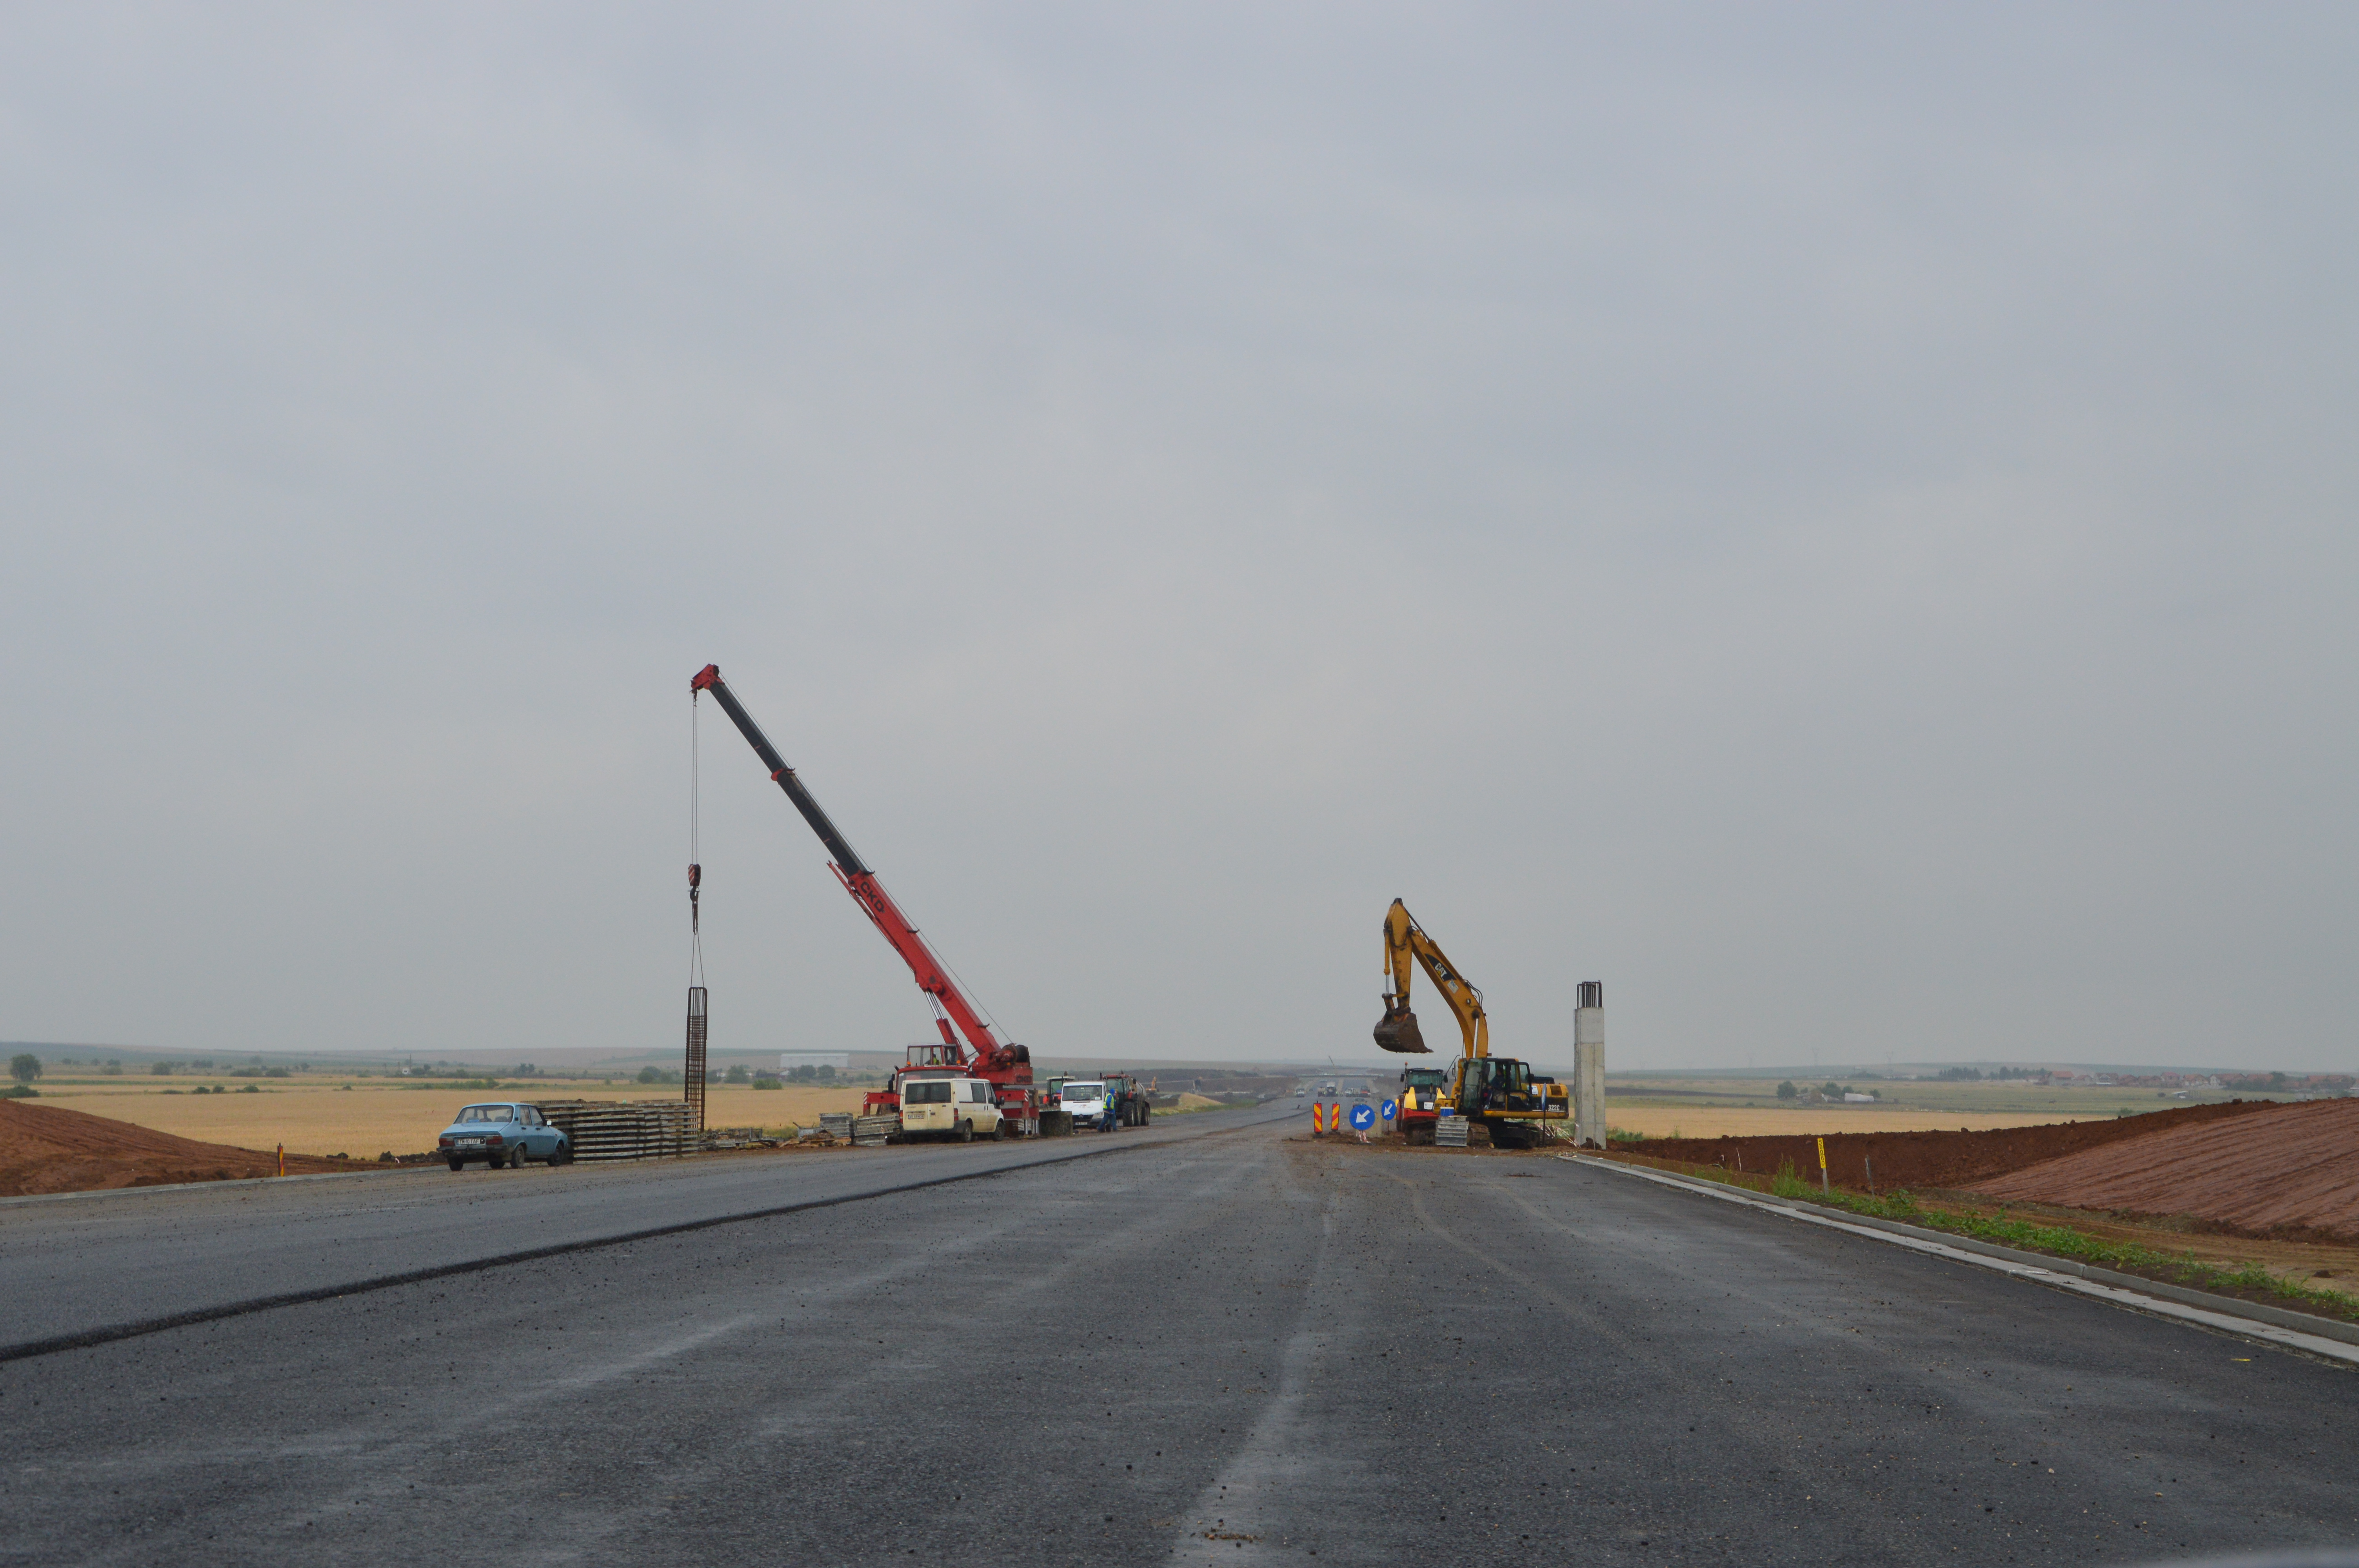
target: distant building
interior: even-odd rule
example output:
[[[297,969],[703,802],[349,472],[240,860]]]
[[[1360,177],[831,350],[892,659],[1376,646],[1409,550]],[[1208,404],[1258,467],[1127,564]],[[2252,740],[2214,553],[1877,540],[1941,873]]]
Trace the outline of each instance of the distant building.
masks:
[[[799,1067],[808,1066],[811,1067],[829,1066],[840,1074],[848,1070],[850,1052],[846,1051],[785,1051],[780,1054],[780,1070],[782,1074],[790,1074]]]

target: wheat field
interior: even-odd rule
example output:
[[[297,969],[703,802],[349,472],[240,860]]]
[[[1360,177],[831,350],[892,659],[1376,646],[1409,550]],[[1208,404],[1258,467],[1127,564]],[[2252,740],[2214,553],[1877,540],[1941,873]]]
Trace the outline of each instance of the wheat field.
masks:
[[[393,1080],[361,1080],[349,1088],[299,1080],[272,1080],[257,1093],[190,1094],[132,1082],[61,1085],[42,1090],[40,1103],[106,1116],[190,1139],[262,1151],[283,1143],[289,1152],[374,1159],[379,1152],[411,1153],[428,1151],[459,1107],[480,1100],[587,1098],[618,1101],[678,1098],[678,1087],[550,1083],[482,1090],[403,1086]],[[1859,1107],[1764,1108],[1622,1106],[1608,1102],[1609,1125],[1655,1137],[1981,1130],[2054,1123],[2088,1118],[2038,1112],[1967,1112]],[[715,1085],[707,1089],[708,1127],[811,1125],[821,1112],[855,1110],[864,1092],[859,1088],[800,1087],[758,1091],[745,1086]]]
[[[360,1083],[348,1089],[298,1081],[263,1088],[258,1094],[176,1095],[148,1087],[79,1086],[43,1089],[38,1103],[115,1119],[185,1138],[267,1152],[282,1142],[289,1152],[374,1159],[383,1151],[402,1154],[427,1152],[460,1106],[483,1101],[582,1098],[618,1101],[679,1098],[678,1087],[550,1084],[485,1091]],[[810,1125],[822,1111],[856,1110],[863,1090],[795,1087],[760,1092],[746,1087],[717,1085],[708,1088],[706,1119],[710,1127]]]

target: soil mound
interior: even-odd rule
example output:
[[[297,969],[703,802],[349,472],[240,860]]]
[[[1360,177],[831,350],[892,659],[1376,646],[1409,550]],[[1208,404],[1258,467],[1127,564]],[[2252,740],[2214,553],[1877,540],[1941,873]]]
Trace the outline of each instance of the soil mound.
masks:
[[[0,1196],[166,1184],[277,1174],[278,1167],[276,1154],[191,1141],[85,1112],[0,1099]],[[291,1155],[286,1159],[288,1174],[354,1169],[354,1162]]]
[[[2256,1114],[2288,1108],[2268,1100],[2182,1107],[2122,1119],[1973,1131],[1832,1132],[1824,1136],[1830,1173],[1835,1184],[1864,1190],[1872,1184],[1880,1192],[1897,1188],[1963,1188],[2039,1163],[2161,1132],[2236,1121]],[[1657,1157],[1770,1174],[1789,1161],[1797,1173],[1815,1181],[1819,1162],[1813,1137],[1801,1135],[1727,1136],[1707,1139],[1650,1139],[1617,1147]]]
[[[2157,1132],[2049,1160],[1973,1185],[1973,1190],[2003,1199],[2156,1217],[2187,1217],[2245,1234],[2359,1240],[2359,1099],[2267,1107],[2265,1115]]]

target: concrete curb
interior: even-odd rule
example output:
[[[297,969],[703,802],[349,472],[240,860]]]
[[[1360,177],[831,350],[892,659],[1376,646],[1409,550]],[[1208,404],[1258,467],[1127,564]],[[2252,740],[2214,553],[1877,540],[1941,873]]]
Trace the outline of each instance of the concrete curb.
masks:
[[[2359,1326],[2153,1281],[2097,1267],[1871,1217],[1588,1155],[1562,1154],[1559,1158],[1838,1229],[1986,1268],[2153,1314],[2256,1338],[2336,1361],[2359,1364]]]

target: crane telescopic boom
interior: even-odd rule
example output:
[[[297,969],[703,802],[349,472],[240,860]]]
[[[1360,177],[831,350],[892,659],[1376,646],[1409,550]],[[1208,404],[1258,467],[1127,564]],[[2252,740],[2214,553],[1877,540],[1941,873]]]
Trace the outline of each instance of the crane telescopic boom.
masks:
[[[1028,1051],[1000,1041],[858,854],[731,692],[714,665],[709,665],[691,680],[692,694],[710,691],[828,850],[835,876],[911,970],[917,983],[933,1003],[949,1064],[1001,1083],[1029,1083]]]

